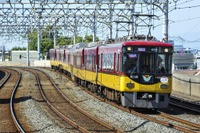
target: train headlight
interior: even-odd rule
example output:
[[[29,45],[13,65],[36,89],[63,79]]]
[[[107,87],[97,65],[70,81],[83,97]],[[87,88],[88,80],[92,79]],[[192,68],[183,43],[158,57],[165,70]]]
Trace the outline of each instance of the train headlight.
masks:
[[[127,51],[131,51],[131,47],[127,47]]]
[[[168,78],[164,76],[160,78],[160,82],[164,84],[167,84],[168,82]]]
[[[165,47],[164,52],[168,53],[170,51],[168,50],[170,49],[166,48]]]

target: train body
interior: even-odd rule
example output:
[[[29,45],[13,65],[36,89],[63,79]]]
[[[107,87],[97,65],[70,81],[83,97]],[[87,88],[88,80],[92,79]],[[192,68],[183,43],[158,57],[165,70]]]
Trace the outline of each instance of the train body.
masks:
[[[50,50],[50,60],[52,68],[60,70],[68,75],[77,83],[88,88],[92,91],[106,98],[114,101],[119,102],[124,106],[128,107],[145,108],[167,108],[168,106],[171,90],[172,92],[172,58],[173,48],[171,44],[154,41],[126,41],[118,43],[102,45],[91,47],[79,47],[75,46],[71,48],[59,48]]]

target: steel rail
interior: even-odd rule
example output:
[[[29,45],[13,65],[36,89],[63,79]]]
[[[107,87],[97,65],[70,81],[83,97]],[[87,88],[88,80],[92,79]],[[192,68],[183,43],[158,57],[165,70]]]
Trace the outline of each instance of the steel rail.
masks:
[[[0,89],[1,89],[10,77],[11,75],[11,73],[10,73],[6,71],[5,70],[6,75],[5,79],[4,77],[1,83],[0,84]]]
[[[172,116],[167,114],[160,111],[157,112],[162,116],[175,121],[185,124],[190,126],[195,127],[199,129],[200,129],[200,124],[198,124],[188,121],[175,117]]]
[[[193,112],[200,113],[200,110],[199,110],[192,108],[181,105],[176,104],[178,103],[170,102],[170,105],[175,106],[180,108],[184,108],[185,109]]]
[[[87,92],[98,99],[115,107],[121,110],[132,114],[140,117],[155,123],[160,124],[167,127],[171,128],[187,133],[196,133],[196,132],[187,128],[181,127],[183,126],[176,125],[172,123],[159,120],[153,117],[148,116],[141,113],[137,112],[132,109],[126,108],[122,106],[112,102],[104,98],[102,98],[93,93],[85,88],[81,86],[79,87],[83,89],[82,90],[86,91]],[[73,82],[75,82],[72,79],[63,74],[66,77]]]
[[[66,95],[64,95],[62,91],[58,88],[56,84],[53,80],[49,75],[47,75],[49,79],[60,94],[61,95],[62,95],[64,99],[74,107],[85,115],[93,120],[98,123],[109,129],[114,132],[119,133],[123,132],[118,129],[116,129],[116,128],[109,125],[95,118],[91,115],[82,109],[80,108],[68,98],[67,99]],[[46,73],[40,70],[39,71],[41,72],[45,74],[46,74]]]
[[[187,100],[176,97],[171,95],[170,98],[170,105],[185,109],[196,113],[200,113],[200,104],[193,102],[191,101],[193,100]]]
[[[104,98],[102,98],[93,93],[85,88],[81,86],[79,86],[81,89],[87,92],[98,99],[111,105],[124,111],[140,117],[156,123],[171,128],[187,133],[196,133],[195,131],[181,126],[173,124],[173,123],[162,121],[157,119],[153,117],[148,116],[141,113],[137,112],[132,109],[124,107],[122,107],[122,106],[112,102]],[[66,75],[65,74],[61,74],[70,80],[71,81],[77,84],[77,85],[79,85],[75,82],[70,78]],[[194,127],[198,127],[199,129],[199,125],[195,125]]]
[[[19,132],[25,133],[25,132],[23,128],[20,124],[16,116],[16,114],[14,108],[14,99],[16,92],[21,80],[22,76],[23,75],[19,72],[15,70],[12,70],[18,72],[18,78],[17,83],[16,83],[13,91],[12,92],[10,102],[10,109],[12,117],[13,120],[15,125],[17,128]]]
[[[155,123],[160,124],[167,127],[176,129],[177,130],[187,133],[196,133],[195,131],[185,128],[181,126],[172,124],[172,123],[159,120],[153,117],[148,116],[141,113],[137,112],[132,109],[126,108],[122,106],[107,100],[99,97],[97,96],[93,93],[84,88],[82,89],[86,91],[89,93],[95,97],[96,97],[100,100],[105,102],[121,110],[132,114],[145,119]]]
[[[65,121],[80,131],[85,133],[89,133],[89,131],[83,127],[80,126],[68,118],[64,115],[52,105],[48,99],[47,99],[45,94],[42,88],[42,86],[40,82],[40,78],[39,78],[38,74],[30,70],[29,71],[31,72],[35,75],[38,87],[44,100],[46,101],[48,106],[59,116]]]

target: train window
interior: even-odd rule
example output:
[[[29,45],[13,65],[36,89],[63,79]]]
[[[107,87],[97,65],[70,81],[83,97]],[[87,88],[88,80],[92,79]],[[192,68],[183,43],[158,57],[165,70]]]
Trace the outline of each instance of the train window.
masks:
[[[157,58],[157,62],[156,65],[157,63],[156,68],[156,72],[159,73],[165,73],[165,65],[166,67],[165,62],[165,58],[166,58],[164,54],[158,54]]]
[[[98,60],[97,65],[98,69],[97,67],[98,71],[100,68],[100,63],[101,65],[100,60],[100,54],[98,54]]]
[[[93,70],[96,70],[96,55],[93,55]]]
[[[102,60],[102,68],[103,70],[112,71],[114,70],[114,54],[104,54]]]
[[[68,65],[68,57],[69,59],[68,55],[69,54],[66,54],[65,61]]]
[[[119,54],[116,54],[115,59],[115,71],[118,72],[119,70]]]
[[[90,70],[92,70],[92,55],[86,55],[86,68]]]
[[[137,73],[138,73],[138,69],[139,71],[138,66],[138,54],[134,53],[124,53],[123,60],[123,71],[128,74]]]
[[[69,57],[71,57],[69,53],[68,56],[68,64],[69,64],[71,60],[70,61],[71,58]]]
[[[81,67],[81,57],[82,56],[78,55],[76,57],[76,63],[77,67]]]
[[[157,58],[156,73],[161,74],[170,74],[171,72],[171,67],[172,59],[172,55],[168,54],[158,54]]]
[[[154,62],[155,57],[154,59],[155,54],[146,54],[142,53],[144,54],[140,54],[140,64],[141,68],[140,66],[140,71],[142,74],[149,73],[154,73],[154,64],[155,60]]]
[[[66,60],[66,54],[64,49],[64,55],[63,62],[67,61]]]

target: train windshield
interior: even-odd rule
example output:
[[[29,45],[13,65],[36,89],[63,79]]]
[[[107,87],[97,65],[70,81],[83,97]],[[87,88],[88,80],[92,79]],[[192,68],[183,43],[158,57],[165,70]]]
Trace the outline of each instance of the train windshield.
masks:
[[[123,54],[123,60],[122,71],[128,75],[136,75],[151,74],[156,75],[171,74],[172,55],[171,53],[151,52],[144,52],[143,50],[145,49],[140,49],[141,51],[124,51]]]

